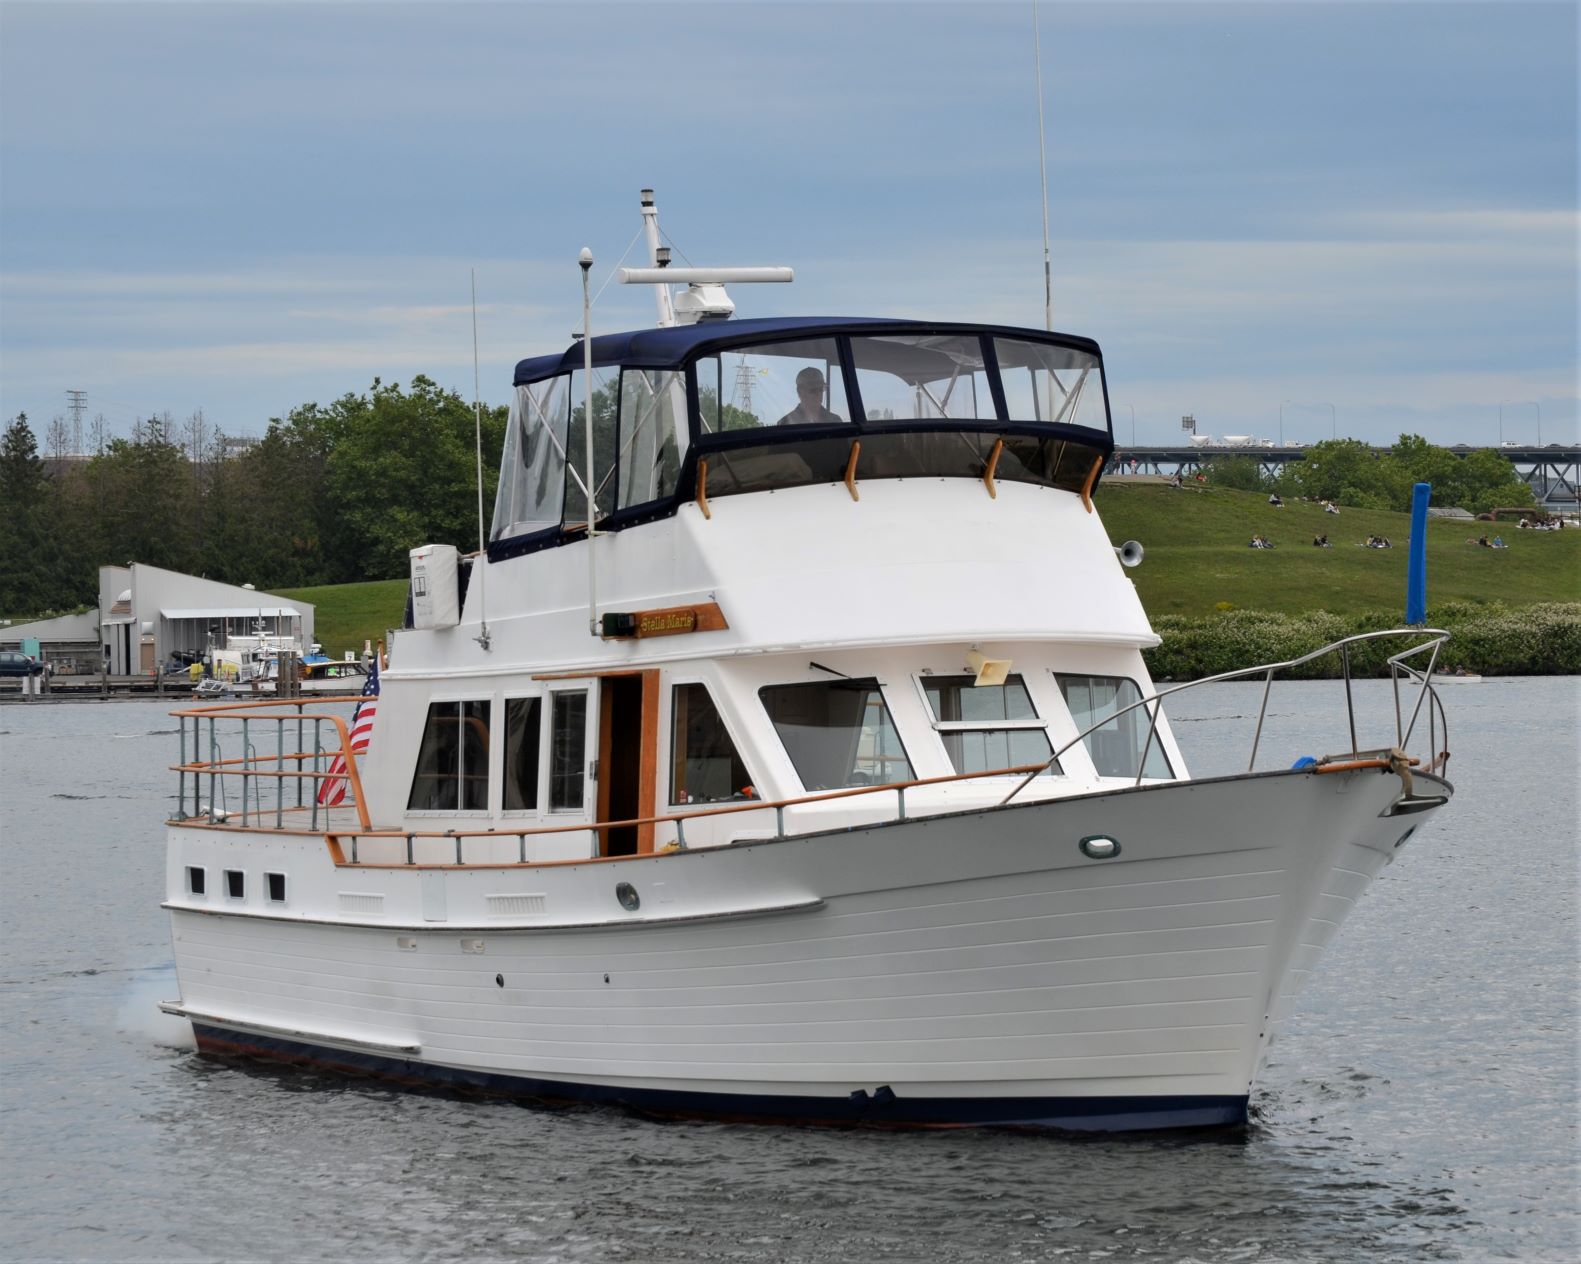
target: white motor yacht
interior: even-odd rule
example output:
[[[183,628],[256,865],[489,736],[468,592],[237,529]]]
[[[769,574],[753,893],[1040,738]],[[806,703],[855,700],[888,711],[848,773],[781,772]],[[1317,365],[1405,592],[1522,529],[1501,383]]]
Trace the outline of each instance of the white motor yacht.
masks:
[[[605,336],[520,363],[487,546],[468,559],[440,546],[414,550],[412,614],[360,707],[303,698],[193,707],[182,712],[179,813],[168,824],[168,895],[180,996],[164,1007],[190,1020],[199,1047],[523,1098],[612,1104],[663,1115],[893,1127],[983,1125],[1120,1130],[1244,1123],[1260,1060],[1317,956],[1371,881],[1450,795],[1444,718],[1430,684],[1442,632],[1406,629],[1327,646],[1348,667],[1361,642],[1395,636],[1396,719],[1385,734],[1358,734],[1353,710],[1333,716],[1340,754],[1290,765],[1253,742],[1244,773],[1195,779],[1168,716],[1142,656],[1157,641],[1127,572],[1091,500],[1113,440],[1100,347],[1085,337],[982,324],[887,319],[727,319],[716,277],[660,299],[662,327]],[[1272,682],[1284,664],[1251,665],[1227,676]]]

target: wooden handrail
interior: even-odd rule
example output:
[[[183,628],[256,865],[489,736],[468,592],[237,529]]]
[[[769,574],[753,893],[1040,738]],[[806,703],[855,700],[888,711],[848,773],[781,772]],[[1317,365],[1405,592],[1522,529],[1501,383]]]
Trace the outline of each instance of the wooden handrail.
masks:
[[[675,822],[764,810],[770,810],[873,794],[902,791],[918,787],[1041,771],[1046,765],[1039,763],[979,772],[947,775],[872,786],[853,787],[779,800],[755,800],[700,809],[696,811],[651,816],[619,821],[579,822],[561,825],[506,829],[463,830],[454,829],[426,831],[394,828],[335,832],[339,836],[355,835],[361,838],[452,838],[513,837],[608,829]]]

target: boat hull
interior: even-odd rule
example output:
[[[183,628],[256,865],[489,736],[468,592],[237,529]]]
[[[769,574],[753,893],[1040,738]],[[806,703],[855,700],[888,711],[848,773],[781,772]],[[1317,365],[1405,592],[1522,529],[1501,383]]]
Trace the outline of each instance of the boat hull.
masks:
[[[655,1114],[875,1126],[992,1125],[1114,1131],[1241,1124],[1261,1056],[1316,958],[1363,890],[1434,809],[1391,817],[1401,784],[1391,773],[1290,772],[1159,785],[617,862],[498,868],[333,867],[320,841],[268,863],[292,866],[293,905],[273,915],[170,900],[181,1001],[203,1051],[301,1061],[408,1082],[543,1099],[620,1105]],[[195,831],[172,829],[172,878],[198,859],[223,864],[249,841],[244,831]],[[1118,855],[1093,860],[1080,843],[1098,834],[1118,841]],[[354,925],[341,911],[348,895],[379,907]],[[615,903],[620,882],[641,893],[635,911]],[[1418,775],[1417,788],[1449,793],[1447,783]]]

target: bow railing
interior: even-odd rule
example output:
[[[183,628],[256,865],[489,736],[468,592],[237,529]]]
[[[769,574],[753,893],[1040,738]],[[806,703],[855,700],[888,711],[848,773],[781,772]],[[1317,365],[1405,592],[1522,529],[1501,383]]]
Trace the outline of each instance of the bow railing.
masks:
[[[1055,750],[1047,762],[1026,775],[1000,803],[1009,804],[1036,776],[1054,766],[1061,755],[1099,730],[1141,707],[1149,714],[1148,735],[1137,764],[1136,784],[1140,784],[1147,757],[1157,737],[1157,726],[1165,698],[1214,683],[1262,677],[1264,687],[1246,772],[1254,772],[1274,676],[1279,672],[1292,669],[1337,653],[1341,657],[1352,762],[1364,755],[1358,742],[1352,679],[1351,647],[1386,638],[1409,636],[1429,638],[1388,658],[1395,716],[1395,742],[1391,749],[1403,753],[1408,747],[1425,702],[1429,709],[1429,751],[1424,771],[1434,772],[1448,763],[1447,718],[1430,680],[1441,648],[1451,635],[1442,629],[1402,628],[1354,634],[1295,658],[1209,676],[1157,691],[1106,715]],[[1417,694],[1407,723],[1401,706],[1400,685],[1403,677],[1418,681]],[[1406,661],[1428,652],[1427,667],[1420,669]],[[1439,732],[1443,734],[1443,749],[1439,747]]]

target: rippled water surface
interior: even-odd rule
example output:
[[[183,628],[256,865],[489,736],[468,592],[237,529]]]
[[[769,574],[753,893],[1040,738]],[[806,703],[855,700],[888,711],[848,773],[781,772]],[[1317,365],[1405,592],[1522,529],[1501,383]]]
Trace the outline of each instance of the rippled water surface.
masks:
[[[162,703],[8,705],[0,710],[0,854],[3,858],[3,1210],[0,1257],[9,1260],[326,1260],[765,1261],[1581,1259],[1577,1207],[1577,726],[1581,680],[1496,680],[1448,688],[1456,801],[1383,872],[1328,952],[1261,1080],[1248,1133],[1231,1137],[1076,1139],[980,1132],[897,1134],[655,1123],[601,1110],[551,1110],[393,1091],[367,1082],[200,1059],[154,1003],[175,993],[162,895],[162,828],[174,791],[175,727]],[[1195,772],[1229,771],[1246,755],[1259,689],[1237,685],[1186,696],[1172,713]],[[1272,759],[1344,748],[1340,686],[1316,682],[1276,687],[1264,748]],[[1390,713],[1386,685],[1367,683],[1357,697],[1374,719]]]

